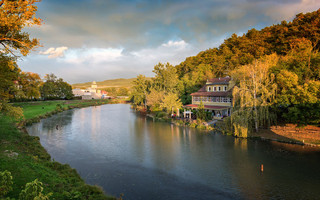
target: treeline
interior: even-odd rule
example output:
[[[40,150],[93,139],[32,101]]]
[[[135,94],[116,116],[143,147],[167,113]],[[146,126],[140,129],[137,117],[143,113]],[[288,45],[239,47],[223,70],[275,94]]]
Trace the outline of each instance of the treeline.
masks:
[[[39,74],[30,72],[20,72],[16,71],[18,72],[12,73],[11,80],[7,82],[6,89],[4,93],[7,99],[12,102],[23,101],[46,100],[56,100],[63,99],[68,100],[73,98],[72,89],[71,85],[66,82],[61,78],[57,78],[53,73],[45,75],[43,81],[40,77]]]
[[[129,90],[128,88],[124,87],[109,87],[101,89],[107,92],[108,92],[108,96],[116,97],[117,96],[128,96],[130,91]]]
[[[156,77],[148,82],[147,86],[141,86],[142,81],[136,81],[133,90],[132,99],[135,104],[143,104],[148,105],[148,97],[155,89],[157,94],[162,91],[168,94],[172,91],[177,94],[183,104],[187,104],[191,103],[191,93],[197,91],[205,82],[208,78],[217,77],[232,76],[237,83],[238,92],[242,94],[245,88],[250,89],[257,87],[258,83],[254,83],[252,74],[244,69],[254,70],[257,75],[261,75],[264,79],[260,81],[260,89],[255,91],[255,99],[251,97],[252,91],[246,99],[251,102],[246,105],[251,105],[255,104],[255,108],[249,109],[248,124],[249,131],[251,128],[268,126],[273,121],[289,123],[308,124],[319,124],[320,112],[320,55],[319,51],[320,47],[320,9],[314,12],[303,14],[299,14],[290,22],[283,21],[279,24],[267,27],[259,31],[255,29],[250,30],[241,36],[234,34],[223,42],[218,48],[214,48],[201,52],[197,56],[190,57],[178,65],[172,68],[166,65],[160,73],[157,69],[161,64],[157,65],[154,70]],[[241,104],[240,100],[244,96],[238,98],[234,98],[234,107],[235,111],[245,108]],[[167,77],[167,81],[158,77]],[[261,113],[256,111],[261,110]]]

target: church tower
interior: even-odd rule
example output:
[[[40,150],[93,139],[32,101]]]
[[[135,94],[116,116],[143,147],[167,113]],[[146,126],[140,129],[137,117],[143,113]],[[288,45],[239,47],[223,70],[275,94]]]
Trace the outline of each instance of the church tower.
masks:
[[[97,89],[97,85],[95,81],[93,81],[91,87],[93,89]]]

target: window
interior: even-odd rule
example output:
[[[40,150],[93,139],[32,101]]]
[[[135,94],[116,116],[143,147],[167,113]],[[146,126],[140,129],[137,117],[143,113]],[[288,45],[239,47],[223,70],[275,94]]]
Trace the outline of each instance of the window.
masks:
[[[213,87],[213,91],[216,91],[216,87]]]
[[[230,98],[223,98],[223,102],[228,102],[228,99]]]
[[[221,91],[221,87],[219,85],[218,90],[219,91]]]
[[[208,91],[210,92],[211,91],[211,87],[208,87]]]
[[[227,86],[224,86],[224,91],[227,91]]]

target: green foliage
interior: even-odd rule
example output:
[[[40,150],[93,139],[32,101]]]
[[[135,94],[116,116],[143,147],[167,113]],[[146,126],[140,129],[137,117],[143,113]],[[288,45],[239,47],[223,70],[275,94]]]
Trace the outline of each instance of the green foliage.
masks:
[[[72,89],[71,85],[70,85],[66,82],[62,81],[64,80],[60,78],[59,79],[53,74],[48,74],[45,76],[45,80],[46,80],[40,88],[41,97],[45,99],[45,100],[62,99],[71,99],[73,98]]]
[[[165,95],[161,104],[161,108],[165,109],[168,113],[172,113],[175,111],[173,110],[180,109],[182,106],[182,104],[177,94],[172,93],[168,93],[170,94]]]
[[[19,120],[23,119],[24,115],[23,117],[23,112],[22,108],[18,107],[15,107],[10,104],[9,105],[6,101],[2,101],[1,103],[0,101],[0,112],[2,112],[7,115],[17,120]]]
[[[6,56],[2,53],[0,53],[0,101],[8,100],[8,99],[13,97],[12,93],[16,90],[15,83],[15,82],[18,78],[18,77],[20,70],[17,65],[16,60],[17,59],[7,56]]]
[[[107,87],[109,88],[105,88],[101,89],[104,90],[108,92],[108,96],[114,96],[112,97],[121,96],[128,96],[129,94],[129,89],[124,87]]]
[[[25,189],[21,191],[21,192],[19,195],[19,199],[24,200],[49,200],[49,197],[53,194],[48,194],[46,195],[42,193],[43,191],[43,186],[42,182],[41,182],[36,179],[35,180],[31,182],[26,184]]]
[[[200,101],[200,103],[198,107],[197,114],[196,112],[197,119],[204,120],[208,119],[207,118],[207,115],[204,109],[204,105],[202,101]]]
[[[161,108],[161,103],[163,102],[164,94],[165,94],[164,91],[159,91],[153,88],[151,88],[150,91],[150,93],[146,95],[147,104],[150,108],[151,111],[159,111]]]
[[[320,103],[316,103],[312,104],[313,103],[309,103],[305,104],[299,104],[288,107],[285,112],[280,113],[280,114],[286,121],[287,122],[295,123],[299,125],[305,125],[310,124],[319,125],[320,123]]]
[[[6,195],[6,194],[12,190],[12,185],[13,185],[11,173],[8,171],[6,170],[2,172],[0,170],[0,197],[2,197]]]
[[[176,68],[169,63],[164,64],[160,63],[155,66],[153,71],[156,75],[155,76],[152,80],[152,84],[156,89],[157,87],[160,91],[164,91],[167,93],[172,93],[176,91],[176,87],[178,82],[178,77],[176,72]]]
[[[141,75],[140,74],[134,82],[133,80],[133,84],[131,93],[130,98],[134,105],[138,106],[139,105],[143,105],[143,107],[146,103],[146,96],[148,92],[150,82],[149,84],[149,82],[145,76]]]

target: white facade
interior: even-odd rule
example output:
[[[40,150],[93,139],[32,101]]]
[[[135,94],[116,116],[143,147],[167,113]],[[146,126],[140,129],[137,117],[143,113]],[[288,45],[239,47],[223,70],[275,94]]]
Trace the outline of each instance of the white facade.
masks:
[[[72,90],[73,93],[75,97],[80,96],[83,98],[81,99],[87,99],[85,100],[92,99],[100,99],[102,98],[101,91],[102,90],[97,90],[97,85],[95,81],[94,80],[90,88],[82,89],[77,88]]]

